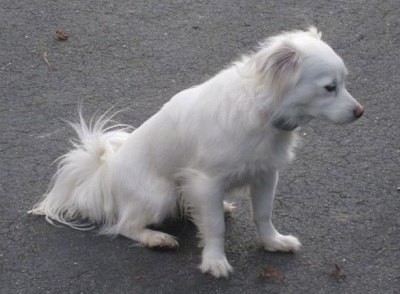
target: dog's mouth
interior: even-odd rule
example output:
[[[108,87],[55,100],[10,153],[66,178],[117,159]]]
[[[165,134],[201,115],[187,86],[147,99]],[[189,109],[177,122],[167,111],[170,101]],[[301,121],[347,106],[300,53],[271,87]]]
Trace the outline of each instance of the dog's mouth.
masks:
[[[350,116],[346,119],[340,120],[333,120],[326,117],[322,119],[326,121],[327,121],[336,125],[344,125],[352,123],[356,121],[360,118],[360,116],[358,117],[354,116]]]
[[[363,116],[364,112],[364,108],[360,105],[358,105],[353,109],[352,114],[354,114],[350,116],[348,120],[343,122],[338,124],[346,124],[351,123],[356,121]]]

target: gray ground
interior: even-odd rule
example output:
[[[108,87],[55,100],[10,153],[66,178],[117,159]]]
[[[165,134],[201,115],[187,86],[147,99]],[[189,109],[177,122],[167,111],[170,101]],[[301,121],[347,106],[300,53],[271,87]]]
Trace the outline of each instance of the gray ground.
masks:
[[[261,1],[251,0],[189,1],[121,0],[117,1],[83,0],[57,1],[33,0],[1,0],[0,6],[0,119],[2,128],[0,146],[0,293],[324,293],[400,293],[399,208],[400,204],[399,133],[400,51],[399,4],[397,0],[345,1]],[[168,224],[163,229],[179,237],[180,249],[172,252],[154,251],[132,246],[131,240],[120,237],[113,239],[67,228],[51,226],[42,219],[25,214],[45,191],[56,167],[52,162],[67,150],[72,132],[61,119],[75,120],[78,101],[83,98],[87,117],[97,109],[103,111],[112,106],[129,109],[118,117],[119,121],[137,126],[158,110],[174,93],[205,80],[242,53],[252,49],[258,40],[285,29],[303,28],[315,23],[323,33],[323,37],[343,57],[350,71],[348,86],[350,92],[366,107],[365,117],[351,125],[342,128],[315,121],[302,130],[302,144],[297,159],[281,177],[276,201],[275,224],[284,233],[292,233],[300,238],[304,246],[298,254],[278,254],[263,252],[249,216],[249,205],[243,190],[232,196],[239,208],[227,222],[226,252],[236,272],[227,279],[218,280],[200,274],[196,268],[200,258],[200,249],[196,247],[194,226],[189,223]],[[259,276],[264,268],[275,268],[285,277],[283,281]],[[57,27],[72,36],[68,41],[60,42],[53,36]],[[338,280],[331,274],[335,262],[347,278]],[[45,51],[53,70],[48,67],[42,57]]]

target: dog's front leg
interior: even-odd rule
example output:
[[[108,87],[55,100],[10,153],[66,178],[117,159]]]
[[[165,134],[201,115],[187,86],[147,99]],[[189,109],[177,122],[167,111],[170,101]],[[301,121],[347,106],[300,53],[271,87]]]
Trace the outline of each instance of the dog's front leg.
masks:
[[[199,234],[201,239],[200,244],[204,246],[202,254],[202,261],[199,268],[203,273],[208,273],[218,278],[223,277],[227,277],[229,273],[233,271],[231,266],[226,259],[224,248],[224,240],[225,226],[223,198],[224,197],[223,187],[219,180],[212,179],[205,175],[200,173],[193,173],[189,182],[187,198],[191,207],[191,216],[199,230]]]
[[[255,223],[260,236],[266,250],[271,251],[297,251],[301,245],[296,237],[289,235],[286,236],[279,233],[274,227],[271,219],[272,217],[273,204],[274,196],[279,174],[278,171],[271,171],[263,175],[263,178],[255,180],[250,186],[253,219]]]

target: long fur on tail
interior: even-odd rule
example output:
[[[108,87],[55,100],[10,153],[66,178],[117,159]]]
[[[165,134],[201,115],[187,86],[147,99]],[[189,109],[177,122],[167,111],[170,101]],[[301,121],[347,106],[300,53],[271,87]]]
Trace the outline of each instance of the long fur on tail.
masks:
[[[104,227],[113,226],[117,218],[117,212],[113,202],[111,175],[109,165],[111,160],[127,138],[132,128],[128,126],[119,124],[110,125],[116,113],[112,114],[108,111],[95,120],[92,118],[88,125],[83,119],[81,107],[79,107],[80,123],[69,123],[78,135],[78,140],[72,141],[73,149],[58,159],[59,163],[57,171],[53,178],[48,191],[29,213],[39,215],[45,215],[47,221],[54,225],[53,220],[76,229],[91,229],[96,224],[100,224]],[[87,221],[82,224],[82,220]],[[88,227],[89,223],[93,226]]]

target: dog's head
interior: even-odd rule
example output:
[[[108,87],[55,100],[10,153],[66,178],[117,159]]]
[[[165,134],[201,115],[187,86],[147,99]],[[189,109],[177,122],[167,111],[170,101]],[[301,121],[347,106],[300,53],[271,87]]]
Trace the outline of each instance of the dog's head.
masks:
[[[254,67],[260,82],[264,85],[269,97],[273,101],[268,103],[270,108],[273,104],[272,117],[272,123],[276,128],[289,131],[308,122],[313,118],[319,118],[335,124],[342,124],[349,123],[361,117],[364,111],[362,106],[349,94],[345,87],[345,82],[347,71],[342,59],[325,43],[321,39],[321,34],[312,26],[308,31],[298,31],[285,33],[269,39],[262,45],[261,50],[253,56]]]

